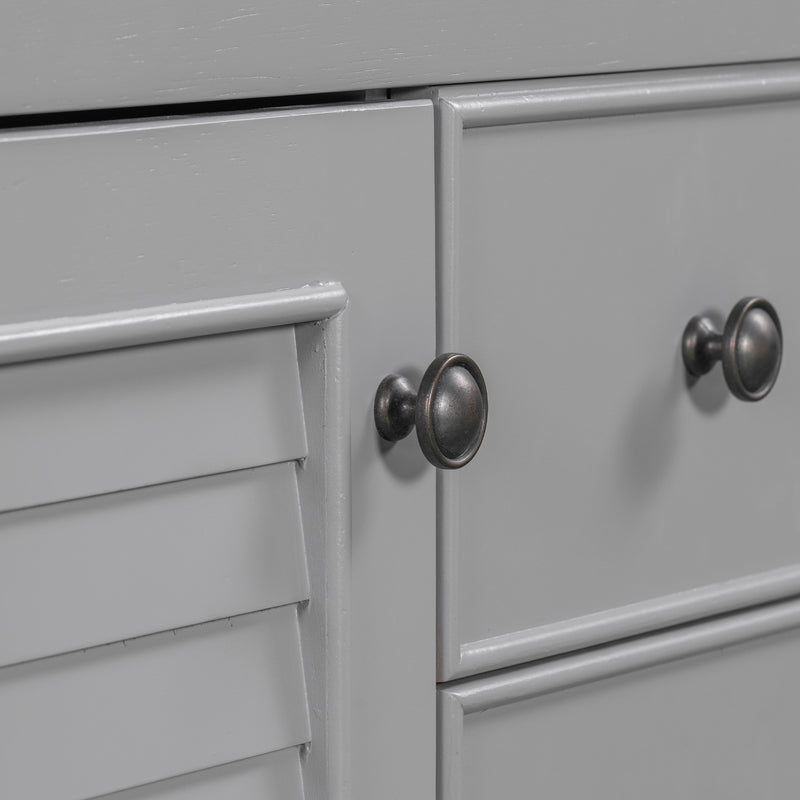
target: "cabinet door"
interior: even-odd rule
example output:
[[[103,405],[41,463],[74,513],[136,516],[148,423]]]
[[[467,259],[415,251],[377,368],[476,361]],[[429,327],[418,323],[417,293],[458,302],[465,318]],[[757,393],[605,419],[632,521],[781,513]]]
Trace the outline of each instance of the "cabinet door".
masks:
[[[181,667],[148,675],[129,665],[130,652],[108,640],[259,610],[265,605],[302,602],[297,616],[310,720],[310,747],[302,755],[305,798],[433,798],[435,769],[435,477],[410,440],[384,452],[371,419],[374,390],[385,373],[430,361],[434,351],[433,118],[430,102],[415,101],[11,131],[0,135],[0,223],[6,256],[0,311],[0,363],[11,355],[53,359],[6,368],[24,376],[15,409],[30,425],[14,428],[20,449],[38,431],[35,416],[52,405],[72,427],[55,441],[61,466],[45,489],[26,481],[6,508],[48,502],[49,510],[28,509],[7,515],[8,542],[36,575],[36,546],[53,555],[59,514],[70,518],[61,533],[83,543],[89,580],[91,559],[113,566],[117,550],[103,555],[90,547],[108,523],[132,551],[132,566],[156,587],[142,598],[168,597],[157,615],[118,597],[126,615],[108,612],[57,630],[52,619],[46,641],[23,641],[9,659],[53,655],[48,670],[105,671],[109,660],[135,672],[145,695],[149,677],[166,692]],[[300,522],[290,515],[293,553],[304,537],[308,572],[294,564],[291,592],[246,591],[247,582],[231,576],[247,559],[200,561],[206,573],[232,579],[227,594],[214,585],[196,604],[198,574],[189,581],[180,549],[218,540],[215,522],[193,497],[212,502],[207,488],[184,492],[179,505],[184,522],[201,515],[197,536],[136,536],[135,527],[160,514],[160,491],[137,487],[175,479],[212,480],[209,474],[293,460],[280,499],[295,513],[299,490]],[[107,776],[103,783],[73,787],[76,795],[129,788],[136,780],[158,780],[179,771],[261,754],[264,737],[258,733],[233,749],[218,749],[212,730],[204,751],[173,765],[167,748],[154,768]],[[69,452],[76,433],[100,421],[112,433],[122,430],[128,418],[144,430],[125,439],[131,460],[94,436],[96,458]],[[268,359],[280,387],[292,386],[291,415],[282,417],[251,388],[271,381],[259,359]],[[232,545],[251,546],[269,512],[244,519],[249,505],[230,517]],[[155,346],[175,359],[149,382],[135,379],[157,365],[156,349],[137,348],[160,338],[206,337],[205,342]],[[120,742],[148,736],[146,712],[115,717]],[[15,682],[45,673],[34,662],[0,669],[0,684],[13,699]],[[76,736],[69,761],[76,775],[91,776],[89,743]],[[276,333],[237,334],[265,323],[251,317],[253,296],[265,301]],[[70,407],[58,402],[59,370],[71,374],[77,399]],[[148,458],[147,440],[160,445],[173,430],[183,431],[164,458]],[[195,434],[190,416],[213,407],[227,412],[224,426],[206,418]],[[36,600],[40,608],[59,601],[54,594],[67,580],[54,585],[43,579]],[[56,655],[85,645],[116,648],[107,660],[99,653]],[[128,498],[86,501],[80,495],[131,489]],[[221,664],[230,635],[223,630],[209,645]],[[197,349],[206,383],[187,381]],[[298,445],[265,455],[272,435]],[[281,746],[303,744],[307,731],[297,726]],[[58,796],[58,775],[43,774],[47,794]],[[102,740],[113,752],[115,729],[111,725]],[[26,402],[23,394],[38,387],[39,404]],[[252,341],[249,361],[234,345]],[[24,603],[27,585],[8,589]],[[294,771],[275,781],[298,786]],[[149,574],[147,547],[160,566]],[[266,344],[282,340],[280,360]],[[24,453],[35,477],[37,453]],[[177,547],[171,569],[162,550]],[[110,352],[80,356],[90,339],[93,349]],[[336,303],[322,309],[328,285]],[[219,381],[233,370],[250,378]],[[248,674],[257,683],[260,665],[254,661]],[[117,392],[123,377],[132,384],[131,392]],[[85,381],[68,364],[84,364]],[[59,709],[46,706],[38,725]],[[203,674],[213,683],[211,658]],[[30,722],[30,708],[16,708]]]
[[[800,68],[794,64],[445,88],[436,93],[440,118],[439,349],[466,352],[482,366],[488,387],[490,415],[482,451],[466,469],[442,476],[440,501],[441,678],[448,679],[514,664],[797,593],[800,589],[797,489],[800,443],[795,417],[800,395],[800,338],[794,318],[800,305],[795,211],[800,203],[800,162],[795,155],[800,128]],[[727,388],[719,366],[698,380],[688,380],[681,353],[682,332],[692,316],[707,313],[720,325],[737,301],[753,294],[772,300],[783,322],[785,356],[773,393],[759,402],[739,402]]]

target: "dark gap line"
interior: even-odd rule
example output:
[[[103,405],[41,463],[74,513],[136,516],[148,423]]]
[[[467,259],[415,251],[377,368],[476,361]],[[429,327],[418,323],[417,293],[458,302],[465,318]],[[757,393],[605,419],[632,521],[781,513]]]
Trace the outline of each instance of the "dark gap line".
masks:
[[[0,130],[109,122],[224,113],[238,113],[252,111],[264,111],[302,106],[320,106],[336,104],[365,102],[366,93],[362,91],[297,95],[263,98],[251,98],[216,101],[201,101],[155,105],[120,107],[71,111],[44,112],[0,117]]]

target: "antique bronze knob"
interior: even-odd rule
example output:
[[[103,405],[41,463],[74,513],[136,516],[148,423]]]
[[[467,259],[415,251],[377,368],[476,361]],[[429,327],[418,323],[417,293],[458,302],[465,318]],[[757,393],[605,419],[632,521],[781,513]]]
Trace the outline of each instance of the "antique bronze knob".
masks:
[[[425,456],[434,466],[444,469],[455,469],[463,467],[474,457],[481,445],[486,427],[488,408],[486,387],[481,371],[472,359],[462,354],[448,353],[438,357],[429,365],[416,392],[408,380],[400,375],[389,375],[382,380],[375,395],[374,416],[377,429],[381,437],[388,441],[397,441],[407,436],[415,426],[420,446]]]
[[[755,401],[763,399],[774,386],[780,369],[783,343],[781,325],[774,307],[763,298],[749,297],[739,301],[729,314],[722,333],[718,332],[707,317],[698,316],[691,318],[684,331],[682,345],[683,361],[690,375],[700,376],[708,372],[717,360],[722,360],[724,377],[731,392],[740,400]]]

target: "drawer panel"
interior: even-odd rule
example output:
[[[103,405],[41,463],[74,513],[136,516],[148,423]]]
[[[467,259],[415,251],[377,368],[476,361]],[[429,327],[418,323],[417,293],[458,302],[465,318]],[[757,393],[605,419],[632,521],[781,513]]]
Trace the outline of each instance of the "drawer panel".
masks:
[[[211,336],[0,367],[0,392],[3,398],[0,435],[5,444],[0,463],[0,509],[18,508],[299,458],[306,454],[306,447],[294,330],[287,327]]]
[[[800,303],[794,212],[800,203],[800,163],[795,156],[800,127],[800,104],[777,72],[758,67],[444,89],[439,92],[441,134],[440,349],[467,352],[482,366],[490,393],[490,418],[483,449],[467,469],[442,476],[441,609],[442,677],[447,678],[523,662],[800,591],[797,483],[800,478],[800,431],[794,421],[800,397],[800,330],[794,322]],[[776,388],[762,403],[740,403],[726,388],[719,366],[697,382],[688,382],[679,352],[682,333],[689,318],[706,310],[725,315],[741,297],[757,294],[773,300],[784,322],[785,356]]]
[[[224,800],[298,800],[304,800],[301,773],[299,749],[294,747],[263,756],[136,788],[107,796],[109,800]]]
[[[0,516],[0,664],[11,663],[304,600],[309,592],[294,462],[266,467],[8,513]]]
[[[292,605],[269,611],[6,668],[0,671],[0,716],[5,721],[0,736],[0,790],[3,796],[34,800],[45,797],[78,800],[297,745],[310,739],[296,609]]]
[[[800,607],[795,600],[788,608],[742,613],[741,618],[693,626],[673,634],[659,634],[625,645],[618,645],[470,682],[440,693],[442,720],[440,800],[485,800],[518,794],[522,786],[526,796],[568,800],[579,797],[671,800],[676,797],[736,798],[785,797],[800,778],[800,765],[796,756],[800,702],[795,688],[800,659]],[[731,646],[739,639],[771,632],[770,636]]]

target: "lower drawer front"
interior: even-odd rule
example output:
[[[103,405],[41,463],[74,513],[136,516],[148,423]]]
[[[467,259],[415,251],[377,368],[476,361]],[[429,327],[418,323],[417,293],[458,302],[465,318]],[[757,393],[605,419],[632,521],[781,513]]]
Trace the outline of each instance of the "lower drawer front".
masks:
[[[17,800],[80,800],[303,744],[310,738],[296,608],[285,606],[273,610],[6,668],[0,671],[0,796]]]
[[[579,798],[671,800],[675,798],[773,798],[794,796],[800,780],[797,740],[800,733],[800,697],[796,690],[800,658],[800,630],[779,630],[783,626],[800,624],[800,606],[783,604],[776,610],[749,612],[728,620],[608,648],[467,683],[440,692],[442,767],[440,800],[486,800],[499,797],[530,797],[564,800]],[[740,636],[773,628],[778,632],[722,650],[721,645]],[[675,654],[688,650],[715,646],[713,650],[667,663]]]

